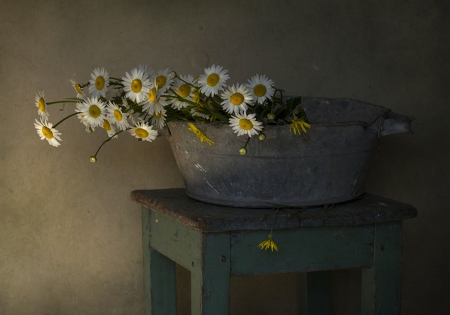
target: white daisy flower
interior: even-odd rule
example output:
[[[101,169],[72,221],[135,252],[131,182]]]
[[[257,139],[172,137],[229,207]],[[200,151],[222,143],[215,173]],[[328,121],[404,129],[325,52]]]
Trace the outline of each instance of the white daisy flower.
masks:
[[[86,132],[90,133],[94,131],[96,127],[92,127],[90,126],[85,118],[85,114],[82,113],[83,103],[77,103],[76,106],[76,112],[78,112],[78,113],[77,117],[80,121],[86,128]]]
[[[39,121],[36,118],[35,121],[34,125],[41,140],[42,140],[46,139],[50,145],[57,147],[61,144],[57,141],[62,141],[59,136],[62,134],[53,128],[51,123],[47,121],[43,120]]]
[[[138,69],[142,70],[147,77],[147,78],[151,79],[155,77],[156,76],[156,72],[150,67],[146,65],[139,65]]]
[[[47,110],[47,104],[45,100],[45,96],[44,91],[41,90],[40,92],[39,90],[35,97],[35,102],[36,106],[38,109],[38,113],[41,118],[42,119],[46,121],[48,120],[49,114]]]
[[[193,117],[196,116],[203,118],[208,120],[210,117],[209,115],[201,113],[201,112],[196,109],[191,109],[190,113]]]
[[[272,96],[274,92],[274,82],[270,79],[269,79],[264,75],[255,75],[248,81],[249,83],[245,85],[251,93],[253,97],[254,102],[257,102],[261,104],[268,98]]]
[[[180,97],[187,100],[192,102],[193,101],[192,97],[194,88],[190,85],[188,84],[194,84],[194,78],[191,74],[186,76],[180,75],[181,80],[177,79],[173,87],[174,92]],[[173,98],[172,101],[172,107],[179,110],[189,105],[189,103],[181,101],[177,98]]]
[[[166,69],[158,71],[155,77],[156,85],[158,90],[161,94],[165,93],[170,86],[173,82],[173,77],[175,76],[171,72],[169,68],[166,68]]]
[[[138,122],[135,126],[129,130],[130,134],[139,139],[150,142],[154,140],[158,134],[157,130],[153,130],[153,127],[148,125],[144,122]]]
[[[231,114],[233,113],[237,114],[241,112],[245,112],[248,108],[248,105],[253,105],[253,98],[251,94],[243,85],[239,85],[237,84],[230,87],[223,93],[222,93],[221,97],[224,101],[221,104],[223,108],[227,113]]]
[[[100,98],[101,96],[106,97],[106,93],[109,83],[109,76],[107,71],[103,68],[96,68],[91,75],[91,79],[92,78],[89,82],[89,91],[91,94],[91,96],[95,97]]]
[[[128,113],[126,113],[122,112],[118,105],[115,104],[111,102],[109,102],[107,106],[107,117],[109,121],[115,124],[121,130],[126,130],[129,126],[128,119],[127,121]]]
[[[145,102],[149,101],[150,102],[154,102],[161,94],[157,86],[156,80],[155,78],[150,81],[149,91],[145,100]]]
[[[225,85],[226,80],[230,77],[226,74],[229,70],[223,70],[222,66],[217,65],[217,66],[214,65],[209,68],[205,68],[205,74],[200,75],[198,82],[201,86],[199,90],[207,96],[213,96],[217,94],[221,90],[222,90]]]
[[[131,108],[133,106],[128,104],[128,100],[124,97],[122,99],[122,104],[125,108],[125,110],[128,115],[129,120],[133,123],[131,124],[135,124],[135,119],[133,115],[135,114],[135,110]]]
[[[154,113],[151,119],[151,124],[155,126],[157,127],[155,128],[161,129],[164,127],[166,118],[166,111],[167,110],[163,109],[162,110],[156,113]]]
[[[77,82],[71,79],[70,81],[73,87],[77,93],[77,98],[83,99],[85,96],[83,90]]]
[[[147,111],[150,115],[152,115],[161,111],[165,108],[164,107],[168,105],[168,102],[162,97],[157,97],[154,102],[150,102],[150,101],[144,104],[143,111]]]
[[[111,124],[107,119],[104,119],[103,122],[102,127],[106,130],[109,137],[117,138],[119,136],[114,134],[116,133],[116,132],[114,128]]]
[[[101,126],[103,124],[103,120],[106,119],[107,112],[105,104],[96,97],[88,98],[82,103],[78,103],[77,109],[79,113],[78,117],[87,127],[91,127],[92,129],[97,126]]]
[[[243,114],[236,114],[230,118],[229,122],[235,133],[239,136],[243,135],[247,135],[250,137],[253,135],[257,135],[263,128],[262,123],[255,119],[255,114],[251,114],[247,115],[245,111]]]
[[[143,107],[143,111],[147,111],[150,115],[152,115],[159,112],[163,110],[164,106],[165,106],[169,105],[166,99],[160,96],[161,94],[157,87],[156,79],[152,81],[148,95],[144,103],[142,103]]]
[[[117,94],[117,92],[111,89],[107,91],[105,97],[102,97],[99,99],[105,102],[112,100]]]
[[[126,97],[127,97],[134,101],[138,103],[145,99],[149,91],[150,81],[146,74],[144,74],[144,70],[136,68],[131,71],[131,75],[126,71],[126,77],[122,77],[123,85],[124,83],[124,88],[123,88],[126,93]]]

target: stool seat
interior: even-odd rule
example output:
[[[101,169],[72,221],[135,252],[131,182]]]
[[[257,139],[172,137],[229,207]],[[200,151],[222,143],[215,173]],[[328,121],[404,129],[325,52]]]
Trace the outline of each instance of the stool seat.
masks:
[[[208,204],[189,198],[183,189],[164,189],[159,190],[136,190],[131,193],[131,199],[142,206],[144,265],[145,306],[146,314],[176,314],[176,295],[175,262],[191,271],[191,313],[204,315],[217,314],[229,314],[229,295],[230,277],[235,275],[268,274],[290,272],[307,272],[308,302],[306,306],[308,314],[331,314],[330,270],[354,268],[362,268],[362,314],[400,314],[401,280],[401,234],[402,220],[417,217],[417,210],[410,205],[366,193],[356,200],[331,206],[311,207],[304,209],[265,209],[233,208]],[[273,238],[278,246],[279,252],[262,251],[256,246],[266,238],[273,225]],[[267,218],[261,221],[263,215]]]

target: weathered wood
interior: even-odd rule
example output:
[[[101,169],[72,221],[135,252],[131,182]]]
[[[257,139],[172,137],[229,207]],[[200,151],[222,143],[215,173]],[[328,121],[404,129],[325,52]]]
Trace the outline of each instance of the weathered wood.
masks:
[[[177,315],[176,277],[176,267],[174,262],[168,258],[154,250],[150,249],[150,282],[151,310],[150,314],[155,315],[161,314],[170,315]]]
[[[202,263],[191,270],[191,314],[206,315],[229,315],[229,300],[230,280],[231,276],[230,271],[230,238],[229,233],[209,233],[204,235],[202,246]]]
[[[307,275],[307,315],[314,315],[318,314],[323,315],[331,315],[331,271],[317,271],[315,272],[309,272]]]
[[[260,221],[261,216],[267,209],[247,209],[216,206],[202,203],[187,197],[182,189],[131,192],[132,199],[142,205],[145,301],[145,314],[176,314],[175,262],[191,271],[191,306],[192,314],[208,315],[213,314],[224,315],[229,313],[229,288],[231,275],[265,274],[288,272],[315,271],[308,275],[308,314],[329,314],[330,304],[330,289],[329,270],[353,268],[363,268],[362,281],[362,314],[399,314],[401,290],[401,220],[417,216],[417,210],[409,205],[368,194],[362,198],[349,203],[336,205],[331,208],[318,207],[310,208],[289,218],[286,212],[279,211],[275,221],[271,220],[275,211],[271,212],[265,221]],[[257,245],[267,238],[272,222],[274,222],[273,238],[280,250],[276,253],[260,250]]]
[[[168,315],[176,315],[177,311],[176,282],[176,267],[174,262],[148,246],[148,242],[146,247],[144,244],[144,283],[146,296],[145,297],[145,315],[152,315],[165,314]],[[147,235],[151,235],[151,224],[148,223],[151,221],[151,212],[144,208],[143,211],[143,226],[144,238],[149,239]]]
[[[145,315],[151,315],[151,301],[150,280],[150,249],[149,245],[150,233],[150,225],[149,225],[151,213],[146,207],[142,206],[142,240],[143,262],[144,292],[144,307]]]
[[[149,220],[150,232],[149,246],[171,259],[185,268],[191,270],[196,266],[201,264],[202,245],[203,239],[202,233],[188,226],[184,225],[180,222],[164,214],[158,213],[154,211],[146,210],[152,213],[151,219]]]
[[[295,272],[342,269],[367,267],[372,265],[373,239],[373,225],[364,225],[362,226],[338,227],[308,227],[296,229],[274,230],[273,236],[279,251],[275,253],[260,250],[257,245],[268,237],[267,231],[252,231],[232,232],[231,253],[232,258],[231,265],[231,275],[267,274],[289,272]]]
[[[271,209],[257,209],[222,207],[203,203],[190,198],[184,193],[184,189],[164,189],[162,190],[136,190],[131,193],[131,199],[140,204],[159,213],[164,214],[186,225],[203,232],[219,232],[239,230],[253,230],[270,229],[272,225],[271,218],[275,211],[270,212],[267,219],[261,222],[262,215]],[[279,211],[274,227],[278,229],[308,226],[340,226],[369,224],[403,220],[417,216],[417,210],[410,205],[365,193],[362,198],[349,202],[336,205],[329,210],[322,207],[311,207],[290,217],[285,211]]]
[[[362,269],[362,309],[361,314],[366,315],[380,314],[387,315],[399,315],[401,310],[401,238],[402,222],[390,222],[376,225],[374,243],[374,256],[373,267]]]

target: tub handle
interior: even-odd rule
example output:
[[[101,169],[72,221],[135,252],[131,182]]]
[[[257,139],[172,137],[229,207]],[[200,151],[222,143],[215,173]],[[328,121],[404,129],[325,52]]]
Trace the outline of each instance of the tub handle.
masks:
[[[393,134],[402,133],[414,133],[411,129],[411,122],[416,118],[412,116],[407,116],[392,112],[388,112],[385,119],[381,120],[379,131],[379,136],[385,136]]]

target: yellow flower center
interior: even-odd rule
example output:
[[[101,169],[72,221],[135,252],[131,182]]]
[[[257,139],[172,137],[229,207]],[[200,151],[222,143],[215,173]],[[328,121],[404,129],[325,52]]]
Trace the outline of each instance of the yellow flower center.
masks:
[[[152,88],[149,92],[149,98],[150,102],[152,102],[153,103],[156,99],[157,91],[156,93],[156,88]]]
[[[83,94],[83,92],[80,86],[78,85],[80,84],[75,84],[74,87],[77,92],[77,93],[82,94]]]
[[[113,113],[116,120],[118,121],[122,121],[123,117],[122,113],[118,110],[114,110],[114,113]]]
[[[38,101],[38,107],[41,112],[45,112],[46,106],[44,99],[41,97]]]
[[[105,78],[104,80],[103,76],[98,76],[95,81],[95,86],[97,90],[101,90],[104,88],[105,82]]]
[[[244,96],[240,93],[233,93],[235,94],[231,95],[230,100],[233,105],[237,106],[241,105],[244,101]]]
[[[89,108],[89,115],[94,118],[98,118],[100,116],[101,112],[100,108],[96,105],[91,105]]]
[[[162,112],[161,112],[154,114],[154,117],[158,119],[161,118]]]
[[[161,89],[166,84],[167,78],[164,76],[159,76],[156,78],[156,82],[158,89]]]
[[[250,130],[254,127],[253,126],[252,122],[248,119],[240,119],[239,122],[239,127],[240,125],[241,129],[246,130]]]
[[[253,89],[254,94],[258,97],[262,97],[266,94],[267,90],[265,86],[262,84],[257,84]]]
[[[49,139],[53,138],[53,133],[48,127],[44,126],[42,128],[42,132],[45,137]]]
[[[142,87],[142,81],[138,79],[134,79],[131,83],[131,90],[135,93],[139,93],[141,91]]]
[[[214,73],[211,74],[207,77],[206,82],[209,86],[216,86],[219,82],[220,78],[218,74]]]
[[[135,133],[138,137],[143,138],[144,138],[148,137],[149,133],[145,129],[141,128],[137,128],[135,129]]]
[[[110,131],[111,129],[111,127],[109,121],[105,119],[103,122],[103,127],[106,131]]]
[[[194,89],[193,92],[193,96],[192,98],[195,103],[199,103],[200,101],[200,93],[198,89]]]
[[[189,95],[191,91],[191,87],[189,85],[185,84],[184,84],[179,87],[177,92],[180,97],[185,98]]]

